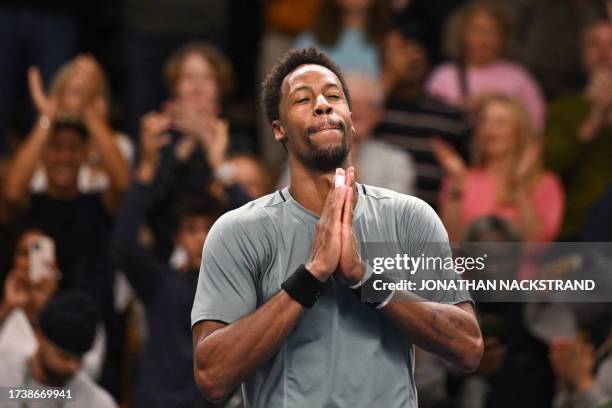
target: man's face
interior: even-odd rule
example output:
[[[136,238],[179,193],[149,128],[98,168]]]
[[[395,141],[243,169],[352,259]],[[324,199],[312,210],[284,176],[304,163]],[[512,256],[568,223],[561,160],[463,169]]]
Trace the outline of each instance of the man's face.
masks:
[[[593,75],[596,71],[603,70],[612,70],[612,24],[605,22],[601,22],[589,29],[585,35],[583,43],[583,56],[585,67],[589,75]]]
[[[201,257],[203,245],[211,226],[213,222],[210,218],[203,215],[183,216],[179,221],[179,226],[176,237],[176,244],[182,247],[186,252],[188,259],[188,266],[193,269],[199,269],[201,261]]]
[[[64,350],[59,347],[46,338],[43,334],[39,332],[37,338],[39,343],[40,363],[46,377],[54,384],[65,384],[77,373],[81,366],[82,362],[82,356],[71,353]]]
[[[276,139],[285,142],[290,155],[312,170],[324,172],[330,171],[340,166],[345,160],[349,152],[354,131],[348,104],[340,82],[336,75],[328,69],[319,65],[309,64],[298,67],[285,78],[281,87],[280,120],[274,122],[273,125]]]
[[[67,189],[77,186],[78,176],[79,170],[86,157],[86,143],[76,130],[65,128],[56,132],[51,137],[45,152],[44,159],[46,170],[50,185],[56,188]]]

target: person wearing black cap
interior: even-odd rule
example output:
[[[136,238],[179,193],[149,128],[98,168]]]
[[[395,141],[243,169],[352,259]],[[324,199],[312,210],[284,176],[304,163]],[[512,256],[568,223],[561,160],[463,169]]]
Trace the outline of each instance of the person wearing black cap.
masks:
[[[80,371],[83,354],[92,347],[98,320],[98,313],[92,300],[83,292],[70,290],[62,292],[51,299],[40,313],[36,334],[39,347],[32,356],[21,353],[1,353],[0,358],[0,387],[6,387],[33,390],[48,387],[65,387],[70,390],[72,402],[79,406],[87,406],[93,408],[117,407],[117,405],[109,394],[91,380],[87,375]],[[56,406],[61,405],[62,399],[36,400],[37,407]],[[29,401],[19,401],[21,407]]]

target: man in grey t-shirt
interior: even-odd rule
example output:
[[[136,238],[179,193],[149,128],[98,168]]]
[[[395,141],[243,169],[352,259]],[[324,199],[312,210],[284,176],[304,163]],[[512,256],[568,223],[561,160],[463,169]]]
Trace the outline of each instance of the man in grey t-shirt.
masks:
[[[389,251],[412,256],[450,256],[447,233],[434,211],[420,199],[356,182],[348,158],[353,131],[350,111],[350,98],[339,69],[326,55],[314,48],[291,51],[278,62],[264,84],[263,101],[276,138],[288,149],[291,186],[252,202],[221,217],[212,228],[204,246],[202,264],[191,318],[194,343],[194,368],[197,385],[211,401],[223,400],[242,382],[246,407],[418,407],[414,379],[414,344],[439,355],[467,371],[476,369],[482,354],[482,340],[469,294],[461,290],[439,293],[434,302],[421,301],[409,292],[390,292],[381,300],[364,302],[353,292],[372,283],[372,270],[363,260],[370,254],[359,251],[359,243],[384,242]]]

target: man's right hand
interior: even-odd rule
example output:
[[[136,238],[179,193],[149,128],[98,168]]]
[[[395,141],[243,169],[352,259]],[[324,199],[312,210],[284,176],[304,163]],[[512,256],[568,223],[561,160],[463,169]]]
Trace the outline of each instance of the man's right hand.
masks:
[[[312,246],[310,258],[307,264],[305,265],[309,272],[323,282],[327,280],[335,271],[339,263],[341,251],[342,211],[348,189],[346,185],[335,188],[333,179],[320,217],[315,226],[315,234]],[[344,175],[345,171],[342,169],[337,169],[336,175]]]

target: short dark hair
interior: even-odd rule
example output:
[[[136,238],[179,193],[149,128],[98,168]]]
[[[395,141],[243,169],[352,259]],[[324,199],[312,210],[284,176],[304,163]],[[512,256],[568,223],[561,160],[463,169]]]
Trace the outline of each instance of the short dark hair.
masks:
[[[43,335],[56,346],[65,351],[82,356],[90,349],[94,341],[99,315],[96,305],[90,295],[80,290],[65,290],[54,295],[46,304],[40,313],[38,320],[38,325]]]
[[[262,84],[262,93],[261,102],[268,121],[271,123],[279,118],[279,109],[282,83],[286,76],[300,66],[310,64],[320,65],[330,70],[338,77],[350,109],[351,109],[351,101],[348,89],[346,85],[344,77],[338,65],[325,53],[315,47],[305,48],[290,50],[278,61]]]
[[[83,123],[79,120],[63,118],[55,122],[54,127],[53,125],[52,133],[55,134],[61,131],[68,130],[74,131],[82,140],[88,140],[88,133],[87,129]]]

